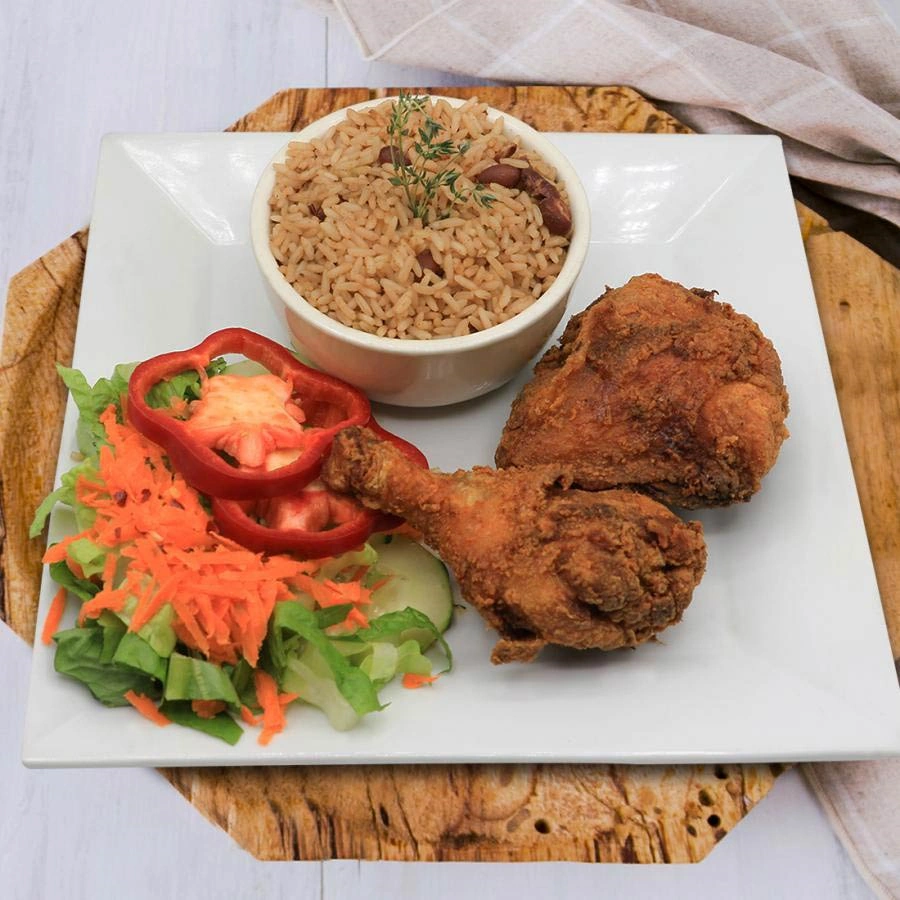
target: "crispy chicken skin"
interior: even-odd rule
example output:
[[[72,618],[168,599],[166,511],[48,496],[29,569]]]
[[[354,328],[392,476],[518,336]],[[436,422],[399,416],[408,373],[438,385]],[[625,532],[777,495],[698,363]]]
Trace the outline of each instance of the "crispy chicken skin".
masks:
[[[591,492],[569,489],[560,469],[550,466],[499,471],[484,467],[448,474],[422,469],[366,429],[353,427],[338,433],[321,477],[334,490],[353,493],[366,505],[405,517],[454,571],[464,596],[500,635],[491,657],[494,663],[532,660],[545,644],[606,649],[637,645],[679,620],[705,570],[706,549],[699,523],[685,523],[652,498],[627,490]]]
[[[713,298],[714,292],[686,288],[652,273],[635,277],[619,289],[610,289],[569,322],[558,345],[548,350],[535,368],[535,375],[514,402],[495,457],[498,467],[515,467],[551,463],[569,468],[577,485],[587,489],[627,486],[643,490],[661,501],[685,508],[722,506],[750,499],[775,461],[785,437],[788,400],[776,351],[752,320]]]

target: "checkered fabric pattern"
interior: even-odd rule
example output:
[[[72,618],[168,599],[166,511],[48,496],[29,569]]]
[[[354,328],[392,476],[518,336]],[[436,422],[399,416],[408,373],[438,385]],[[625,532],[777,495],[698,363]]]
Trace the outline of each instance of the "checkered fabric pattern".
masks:
[[[740,2],[689,0],[336,0],[336,4],[367,58],[466,74],[480,79],[526,83],[628,85],[663,105],[695,131],[725,133],[775,133],[782,136],[790,174],[815,182],[817,191],[829,198],[900,224],[900,34],[876,0],[744,0]]]
[[[552,0],[333,0],[367,59],[460,73],[481,81],[562,84],[623,84],[635,88],[697,131],[711,133],[774,133],[782,136],[789,172],[812,183],[818,194],[900,225],[900,35],[877,0]],[[833,825],[868,883],[879,897],[900,897],[900,760],[861,763],[821,763],[803,767]],[[328,0],[314,0],[321,12]]]

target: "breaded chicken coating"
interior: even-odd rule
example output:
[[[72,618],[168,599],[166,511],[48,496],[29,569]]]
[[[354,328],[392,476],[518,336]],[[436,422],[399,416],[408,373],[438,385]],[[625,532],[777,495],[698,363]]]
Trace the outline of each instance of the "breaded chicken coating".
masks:
[[[763,476],[770,470],[788,433],[784,425],[789,405],[778,356],[772,344],[751,319],[714,298],[714,292],[686,288],[652,273],[635,277],[621,288],[610,289],[569,322],[559,343],[547,351],[536,367],[534,376],[514,402],[494,459],[500,468],[552,464],[569,468],[577,486],[588,489],[630,487],[644,491],[662,502],[685,508],[714,507],[748,500],[760,487]]]
[[[707,552],[699,523],[686,523],[650,497],[628,490],[588,491],[570,489],[568,474],[554,466],[499,471],[483,467],[447,474],[418,467],[392,446],[364,428],[345,428],[336,438],[320,477],[333,490],[355,494],[365,505],[404,517],[442,557],[456,576],[463,595],[500,635],[491,657],[495,663],[532,660],[544,645],[609,649],[638,645],[679,620],[704,572]]]

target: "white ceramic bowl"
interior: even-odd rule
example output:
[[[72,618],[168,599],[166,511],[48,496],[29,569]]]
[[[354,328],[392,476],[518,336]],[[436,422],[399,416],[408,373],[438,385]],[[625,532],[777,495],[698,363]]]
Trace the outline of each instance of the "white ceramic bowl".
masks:
[[[589,210],[586,194],[573,167],[548,139],[522,121],[494,109],[489,109],[490,118],[504,116],[504,131],[554,166],[567,192],[573,222],[568,251],[561,271],[551,288],[524,311],[498,325],[471,335],[430,340],[400,339],[375,336],[344,325],[309,305],[282,275],[269,248],[269,200],[275,181],[274,163],[285,161],[287,144],[272,159],[261,176],[251,201],[251,241],[269,298],[279,315],[283,315],[295,345],[314,365],[361,388],[375,401],[410,407],[439,406],[467,400],[497,388],[513,377],[544,345],[564,313],[569,293],[587,253],[590,229]],[[291,137],[291,141],[307,141],[320,136],[346,117],[346,107],[316,121]],[[384,98],[353,105],[350,109],[360,109],[386,102]],[[462,99],[433,97],[460,106]]]

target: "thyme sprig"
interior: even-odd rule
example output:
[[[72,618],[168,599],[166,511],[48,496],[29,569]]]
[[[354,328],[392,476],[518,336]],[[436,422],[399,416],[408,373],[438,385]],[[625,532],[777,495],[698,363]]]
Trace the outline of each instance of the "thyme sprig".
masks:
[[[390,179],[391,184],[402,187],[409,207],[414,217],[422,220],[424,226],[433,218],[441,219],[449,217],[451,207],[456,203],[464,203],[471,199],[479,205],[488,208],[495,199],[482,184],[474,183],[471,187],[458,184],[463,174],[450,166],[468,151],[471,142],[466,141],[456,144],[449,138],[440,138],[445,127],[425,112],[428,96],[417,96],[401,91],[392,107],[388,130],[391,152],[391,160],[395,173]],[[438,207],[438,195],[442,186],[450,193],[450,205],[444,208]],[[413,113],[422,113],[425,121],[411,135],[410,118]],[[432,161],[442,161],[442,165],[432,172],[425,164]],[[405,150],[411,137],[414,154],[412,161]]]

